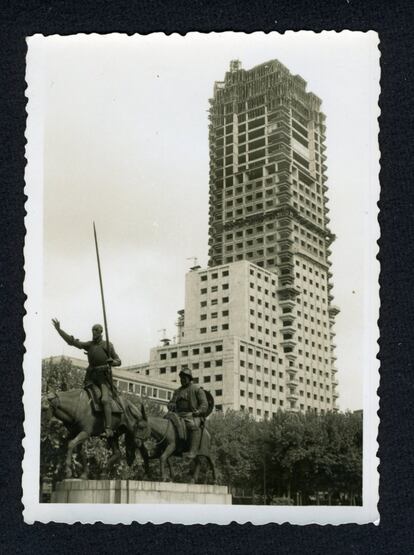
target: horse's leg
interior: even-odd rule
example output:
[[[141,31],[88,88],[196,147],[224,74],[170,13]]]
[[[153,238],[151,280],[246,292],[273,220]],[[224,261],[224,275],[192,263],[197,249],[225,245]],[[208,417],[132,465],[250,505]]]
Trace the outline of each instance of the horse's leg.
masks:
[[[72,459],[73,451],[77,446],[85,441],[89,437],[89,433],[85,431],[81,431],[79,434],[69,441],[68,445],[68,449],[66,457],[65,468],[65,475],[67,479],[72,478],[72,468],[71,470],[72,463]]]
[[[160,457],[161,482],[162,481],[166,481],[166,471],[165,466],[168,459],[174,452],[176,447],[175,442],[167,445],[166,449],[163,452]]]
[[[194,470],[191,477],[190,482],[190,483],[196,484],[199,476],[200,466],[200,459],[198,455],[194,461]]]
[[[112,436],[114,437],[110,438],[108,442],[110,447],[112,450],[112,454],[108,462],[108,475],[110,476],[114,466],[121,458],[121,452],[119,446],[119,440],[118,436]]]
[[[171,481],[174,481],[174,476],[173,469],[172,465],[171,458],[168,458],[167,463],[168,465],[169,473]]]
[[[88,478],[88,474],[89,472],[87,455],[86,454],[83,443],[82,442],[79,446],[79,453],[82,465],[82,470],[81,474],[79,478],[83,480],[89,479]]]

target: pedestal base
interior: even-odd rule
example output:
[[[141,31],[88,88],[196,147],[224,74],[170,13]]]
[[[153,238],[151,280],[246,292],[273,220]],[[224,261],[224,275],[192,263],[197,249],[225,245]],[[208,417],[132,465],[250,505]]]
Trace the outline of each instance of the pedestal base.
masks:
[[[51,497],[51,503],[80,503],[143,504],[147,503],[158,504],[164,503],[177,504],[232,504],[232,499],[226,486],[143,481],[121,480],[82,480],[70,479],[58,483]]]

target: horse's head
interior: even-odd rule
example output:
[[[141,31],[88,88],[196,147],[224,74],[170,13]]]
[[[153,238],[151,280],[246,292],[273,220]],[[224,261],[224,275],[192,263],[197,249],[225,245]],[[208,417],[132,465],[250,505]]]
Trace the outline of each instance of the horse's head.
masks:
[[[51,418],[53,416],[54,412],[53,401],[57,396],[57,395],[54,391],[53,393],[49,393],[46,395],[42,395],[41,400],[41,408],[42,414],[48,416],[46,417]]]
[[[42,410],[46,410],[50,408],[55,408],[58,406],[59,402],[59,397],[57,392],[54,391],[47,394],[47,395],[42,398]]]
[[[145,408],[141,401],[138,405],[128,400],[126,407],[125,416],[129,424],[127,433],[125,435],[126,457],[128,465],[131,466],[135,459],[136,448],[140,448],[145,440],[149,437],[150,433]]]

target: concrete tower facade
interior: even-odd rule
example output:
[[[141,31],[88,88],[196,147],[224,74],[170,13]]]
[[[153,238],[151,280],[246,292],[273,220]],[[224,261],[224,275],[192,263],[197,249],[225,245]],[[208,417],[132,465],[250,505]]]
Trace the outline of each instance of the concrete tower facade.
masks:
[[[329,254],[334,235],[330,232],[326,192],[325,115],[320,111],[321,99],[306,90],[306,83],[299,75],[293,75],[278,60],[272,60],[245,71],[238,60],[232,61],[223,81],[216,81],[209,114],[210,173],[209,266],[248,260],[263,268],[277,273],[277,315],[281,323],[281,348],[289,360],[290,390],[293,409],[303,394],[306,402],[334,410],[337,397],[333,324],[339,310],[333,303]]]

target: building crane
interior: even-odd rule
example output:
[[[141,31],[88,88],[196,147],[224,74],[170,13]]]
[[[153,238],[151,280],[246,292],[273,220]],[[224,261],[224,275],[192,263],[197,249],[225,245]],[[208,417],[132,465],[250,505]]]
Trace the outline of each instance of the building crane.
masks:
[[[157,332],[162,333],[161,342],[164,346],[166,346],[170,344],[170,339],[166,337],[166,328],[162,328],[162,329],[157,330]]]
[[[186,260],[192,260],[193,262],[193,266],[189,269],[193,270],[196,270],[200,268],[200,265],[198,265],[198,258],[194,256],[186,258]]]

